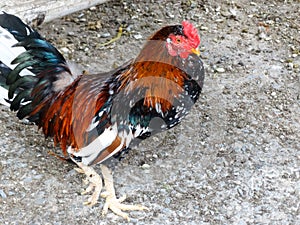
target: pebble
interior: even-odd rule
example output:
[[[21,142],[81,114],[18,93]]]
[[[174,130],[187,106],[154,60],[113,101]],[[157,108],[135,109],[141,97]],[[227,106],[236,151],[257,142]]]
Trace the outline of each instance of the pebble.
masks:
[[[267,41],[273,40],[272,39],[272,38],[268,36],[264,39]]]
[[[170,13],[171,12],[166,12],[167,16],[170,18],[174,18],[176,16]]]
[[[0,189],[0,197],[4,198],[8,197],[7,196],[4,191]]]
[[[214,21],[220,23],[225,21],[223,20],[225,19],[223,19],[219,18],[221,19],[217,19]]]
[[[167,205],[171,203],[171,199],[168,197],[166,197],[164,201],[165,205],[166,203]]]
[[[267,37],[267,35],[263,32],[262,32],[258,35],[260,39],[266,39]]]
[[[225,71],[225,69],[223,68],[216,68],[215,70],[219,73],[224,73]]]
[[[230,12],[226,11],[221,11],[221,15],[224,17],[229,18],[232,14]]]
[[[69,53],[70,51],[67,47],[63,47],[59,50],[61,50],[61,52],[65,53]]]
[[[111,36],[111,34],[107,32],[108,33],[103,33],[99,36],[102,38],[107,38]]]
[[[283,111],[283,105],[278,105],[275,107],[281,111]]]
[[[294,64],[290,62],[290,63],[287,64],[288,69],[293,69],[294,65]]]
[[[144,37],[140,34],[137,34],[132,36],[137,40],[142,39]]]
[[[231,12],[231,16],[236,17],[237,15],[237,11],[236,10],[231,8],[232,9],[229,9],[230,14]]]
[[[273,92],[272,91],[271,96],[275,97],[276,96],[276,92]]]
[[[77,17],[78,18],[82,18],[85,14],[84,13],[80,13]]]
[[[153,154],[153,158],[158,158],[158,155],[157,154]]]
[[[208,30],[208,27],[202,26],[201,25],[200,30]]]
[[[150,165],[145,163],[145,164],[142,165],[142,169],[149,169],[150,167]]]

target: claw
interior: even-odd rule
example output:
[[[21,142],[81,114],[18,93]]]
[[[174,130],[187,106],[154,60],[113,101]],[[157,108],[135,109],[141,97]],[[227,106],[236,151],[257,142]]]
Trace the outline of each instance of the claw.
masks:
[[[83,195],[87,194],[93,190],[94,186],[94,185],[91,184],[86,188],[87,189],[80,193]]]
[[[123,195],[120,199],[116,198],[115,191],[113,185],[113,179],[111,173],[111,172],[106,166],[102,165],[101,166],[102,173],[104,180],[104,182],[106,190],[105,192],[101,193],[101,197],[107,198],[106,199],[106,201],[104,205],[102,215],[106,215],[108,213],[108,209],[111,209],[115,214],[120,216],[127,220],[127,221],[131,221],[127,213],[123,212],[122,210],[128,211],[143,210],[149,210],[148,208],[143,206],[137,205],[130,205],[122,204],[122,202],[126,200],[126,195]]]
[[[74,170],[78,172],[79,173],[80,173],[84,174],[84,170],[80,168],[76,168],[78,167],[74,168]]]
[[[86,184],[90,184],[89,185],[81,194],[84,195],[94,190],[94,191],[92,195],[88,200],[89,201],[84,202],[84,205],[87,205],[92,206],[96,204],[97,204],[102,188],[102,180],[101,178],[96,172],[93,168],[86,166],[81,163],[77,163],[79,164],[77,165],[81,167],[79,168],[74,169],[80,173],[84,173],[87,177],[82,181]]]
[[[148,208],[140,205],[127,205],[122,203],[126,198],[126,194],[119,198],[117,198],[115,194],[115,190],[113,184],[113,180],[111,172],[106,166],[100,165],[102,172],[104,180],[106,191],[101,193],[102,187],[102,180],[100,176],[96,172],[93,168],[86,166],[81,163],[77,163],[80,168],[75,168],[76,171],[80,173],[84,173],[87,177],[83,180],[85,184],[90,184],[81,194],[83,195],[94,191],[88,200],[88,201],[84,202],[84,205],[93,206],[97,204],[99,196],[100,196],[106,199],[103,209],[102,215],[106,215],[108,213],[108,209],[112,210],[115,214],[120,216],[128,221],[131,221],[127,213],[122,211],[146,210],[150,210]]]

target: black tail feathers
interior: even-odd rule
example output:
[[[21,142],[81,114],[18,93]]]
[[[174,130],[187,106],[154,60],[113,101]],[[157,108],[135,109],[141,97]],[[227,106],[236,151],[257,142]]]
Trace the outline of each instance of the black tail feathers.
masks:
[[[23,47],[24,51],[15,58],[10,64],[15,66],[9,66],[2,63],[0,54],[0,85],[8,90],[8,96],[11,110],[18,111],[17,116],[21,119],[30,116],[29,119],[34,120],[38,119],[38,115],[29,115],[37,105],[37,104],[50,96],[53,91],[53,83],[58,79],[58,74],[64,72],[71,73],[63,56],[59,53],[57,49],[41,37],[38,32],[22,22],[18,17],[6,13],[0,14],[0,26],[10,33],[15,38],[17,43],[12,46],[8,46],[12,49],[15,47]],[[39,90],[39,93],[34,93],[34,90]]]

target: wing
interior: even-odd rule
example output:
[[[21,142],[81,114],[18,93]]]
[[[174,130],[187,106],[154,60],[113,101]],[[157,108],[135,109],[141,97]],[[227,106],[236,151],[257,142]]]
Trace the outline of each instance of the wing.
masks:
[[[126,124],[134,131],[134,136],[143,139],[148,137],[153,134],[166,130],[178,124],[188,113],[197,100],[202,90],[204,78],[204,70],[203,63],[197,55],[190,55],[188,60],[182,62],[175,67],[171,63],[157,62],[153,63],[148,61],[139,63],[138,66],[134,65],[139,74],[145,69],[144,73],[147,73],[147,76],[137,76],[133,79],[129,79],[122,80],[122,88],[114,100],[112,110],[112,114],[116,116],[118,124]],[[132,69],[129,73],[135,73]],[[123,83],[126,80],[126,84]]]
[[[113,99],[116,94],[119,84],[117,76],[127,68],[130,63],[130,61],[122,66],[110,72],[106,73],[90,75],[81,75],[70,85],[62,91],[56,94],[42,105],[40,105],[32,112],[33,116],[36,112],[40,112],[40,122],[39,126],[43,131],[46,137],[54,137],[55,143],[59,143],[65,154],[68,146],[70,146],[70,150],[75,156],[92,159],[90,155],[103,150],[108,145],[109,141],[107,141],[107,130],[114,126],[112,121],[110,112]],[[96,145],[94,144],[101,140],[100,144]],[[48,109],[42,111],[43,108]]]

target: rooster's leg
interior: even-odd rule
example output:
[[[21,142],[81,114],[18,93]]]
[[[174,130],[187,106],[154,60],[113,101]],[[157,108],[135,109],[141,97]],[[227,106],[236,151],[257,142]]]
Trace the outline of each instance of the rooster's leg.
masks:
[[[77,165],[81,168],[75,168],[75,170],[81,173],[83,173],[87,176],[83,183],[85,183],[89,184],[85,191],[82,192],[82,194],[86,194],[90,192],[94,189],[94,191],[90,198],[89,198],[87,202],[84,202],[85,206],[86,205],[92,206],[96,204],[100,195],[102,188],[102,180],[101,178],[93,168],[85,165],[81,163],[77,163]]]
[[[103,215],[107,214],[109,208],[110,209],[116,214],[128,220],[129,222],[129,219],[128,214],[123,212],[122,210],[132,211],[137,210],[149,210],[146,207],[138,205],[130,205],[122,204],[122,202],[126,199],[125,195],[118,199],[116,198],[115,191],[113,183],[113,179],[111,171],[108,167],[104,165],[100,165],[102,172],[103,177],[104,179],[104,183],[106,190],[105,192],[101,193],[101,197],[106,198],[106,201],[103,210]]]

